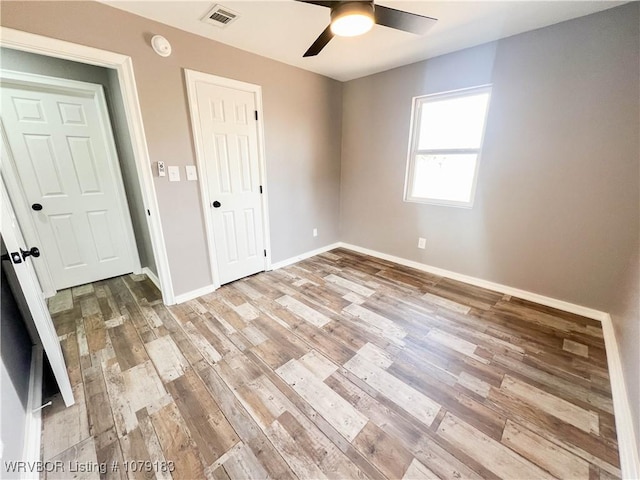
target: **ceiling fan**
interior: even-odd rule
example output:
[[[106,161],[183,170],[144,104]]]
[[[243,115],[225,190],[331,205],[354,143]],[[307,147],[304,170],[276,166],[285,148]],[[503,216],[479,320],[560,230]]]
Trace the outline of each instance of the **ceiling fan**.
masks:
[[[374,0],[343,1],[297,0],[301,2],[331,8],[331,22],[305,53],[303,57],[317,56],[334,36],[355,36],[363,34],[370,30],[376,24],[420,35],[425,33],[437,20],[433,18],[374,4]]]

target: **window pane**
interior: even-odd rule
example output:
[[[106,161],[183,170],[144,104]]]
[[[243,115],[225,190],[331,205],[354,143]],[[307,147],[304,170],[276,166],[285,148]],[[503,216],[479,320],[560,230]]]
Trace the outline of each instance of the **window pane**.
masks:
[[[418,198],[462,202],[470,202],[476,164],[478,154],[446,154],[444,155],[417,155],[415,161],[411,197]]]
[[[418,146],[418,150],[480,148],[486,110],[488,105],[489,93],[485,93],[425,102],[421,106],[421,113]]]

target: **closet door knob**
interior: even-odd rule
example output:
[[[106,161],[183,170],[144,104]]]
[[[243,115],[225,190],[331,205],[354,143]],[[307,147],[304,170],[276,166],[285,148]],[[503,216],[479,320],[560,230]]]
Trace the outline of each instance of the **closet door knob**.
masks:
[[[23,259],[25,259],[29,256],[31,256],[35,258],[39,257],[40,255],[39,249],[37,247],[33,247],[26,251],[21,248],[20,251]]]

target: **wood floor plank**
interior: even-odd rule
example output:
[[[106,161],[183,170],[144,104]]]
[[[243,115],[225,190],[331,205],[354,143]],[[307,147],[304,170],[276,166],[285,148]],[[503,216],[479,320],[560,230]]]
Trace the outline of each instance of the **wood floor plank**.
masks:
[[[98,479],[100,476],[95,447],[95,442],[93,437],[89,437],[81,442],[75,444],[51,459],[52,465],[62,465],[63,468],[51,469],[51,471],[45,470],[46,479],[56,480],[59,479],[66,479],[72,476],[77,479],[83,480],[88,479]]]
[[[306,453],[295,440],[278,421],[274,421],[268,428],[266,433],[270,440],[295,474],[302,479],[326,479],[328,478],[322,471],[313,458]]]
[[[303,303],[287,295],[286,295],[275,300],[280,304],[302,319],[309,322],[317,327],[322,327],[331,321],[331,319]]]
[[[558,478],[567,479],[582,479],[587,480],[589,476],[589,463],[556,446],[551,442],[530,431],[514,422],[507,420],[503,434],[502,443],[531,461]]]
[[[413,459],[413,455],[396,439],[381,429],[373,423],[369,422],[359,434],[353,443],[367,458],[373,464],[386,476],[391,479],[402,478]]]
[[[114,349],[116,353],[121,370],[124,371],[148,360],[148,357],[143,344],[132,322],[125,320],[122,324],[109,330],[109,335]]]
[[[73,387],[73,392],[76,402],[73,406],[65,408],[60,396],[55,397],[53,406],[46,410],[44,416],[42,438],[42,459],[49,460],[82,441],[90,437],[88,418],[86,412],[86,404],[82,382]]]
[[[488,360],[482,358],[475,354],[475,352],[478,346],[458,337],[437,329],[431,329],[426,336],[428,338],[465,355],[483,363],[489,363]]]
[[[100,364],[96,362],[97,364],[85,369],[84,374],[84,384],[89,427],[89,431],[92,436],[97,436],[113,427],[114,425],[113,415],[110,407],[108,395],[104,378]]]
[[[180,305],[164,306],[160,293],[145,275],[127,275],[61,291],[48,301],[77,402],[66,410],[59,396],[43,413],[43,460],[58,458],[111,462],[147,461],[156,466],[153,472],[130,472],[129,478],[199,478],[216,479],[277,478],[440,479],[561,478],[612,480],[621,476],[609,374],[601,326],[596,321],[340,248],[280,269],[242,279]],[[127,478],[127,472],[108,470],[101,478]],[[176,471],[166,470],[172,461]]]
[[[353,304],[344,309],[345,312],[357,318],[361,319],[366,323],[378,329],[388,335],[394,338],[400,339],[404,338],[407,334],[405,330],[399,327],[390,320],[357,304]]]
[[[202,478],[204,475],[204,468],[199,457],[199,451],[193,442],[190,437],[188,428],[185,424],[175,404],[170,404],[150,416],[152,424],[156,433],[166,460],[172,462],[176,469],[172,472],[173,478]]]
[[[599,420],[598,415],[591,411],[585,410],[565,400],[552,395],[509,376],[505,376],[501,389],[519,397],[525,401],[562,420],[588,433],[593,433],[598,434],[599,430]]]
[[[358,355],[345,364],[345,368],[368,384],[373,388],[394,402],[428,426],[432,423],[441,406],[421,393],[374,364],[373,364]]]
[[[447,413],[438,430],[438,434],[460,448],[467,454],[482,464],[488,469],[500,477],[505,479],[516,478],[554,479],[553,477],[529,461],[493,440],[472,427],[451,415]]]
[[[299,359],[299,363],[305,368],[311,372],[323,381],[338,369],[338,365],[330,361],[326,357],[314,350],[306,354]]]
[[[123,457],[129,459],[135,459],[135,462],[147,463],[151,461],[149,453],[143,437],[138,426],[136,428],[126,434],[119,439]],[[140,469],[133,467],[126,473],[130,479],[149,479],[154,478],[153,472],[149,472],[144,469]]]
[[[339,432],[350,442],[354,439],[367,422],[366,417],[359,412],[323,382],[311,371],[306,368],[299,361],[292,360],[275,371]]]
[[[231,479],[248,479],[265,480],[269,478],[269,474],[265,469],[249,447],[245,445],[242,445],[235,455],[231,456],[228,460],[223,463],[225,470]]]
[[[157,465],[161,468],[156,468],[154,472],[157,479],[160,480],[167,480],[172,478],[168,462],[165,457],[147,411],[145,408],[136,412],[140,432],[144,441],[149,458],[153,465]]]
[[[146,344],[145,347],[150,358],[158,372],[163,382],[167,383],[172,381],[181,376],[189,367],[189,363],[182,354],[177,346],[170,336],[165,336],[156,339]]]
[[[439,477],[424,465],[414,458],[409,467],[401,479],[405,480],[440,480],[440,477]]]
[[[458,303],[436,295],[430,293],[426,293],[421,297],[425,300],[435,305],[460,313],[465,314],[469,313],[471,307],[464,305]]]
[[[239,441],[238,436],[218,407],[213,398],[206,389],[204,384],[193,370],[188,370],[184,375],[167,384],[167,388],[172,396],[190,433],[191,437],[197,446],[207,465],[211,464]]]
[[[323,278],[328,282],[333,283],[346,289],[351,291],[364,297],[368,297],[374,294],[375,290],[365,287],[360,284],[333,274],[331,274]]]
[[[100,448],[99,449],[96,443],[96,459],[98,464],[107,466],[104,473],[100,475],[100,478],[107,480],[127,480],[127,475],[125,469],[121,467],[124,465],[124,460],[120,444],[116,437],[116,439]],[[114,464],[118,466],[118,468],[113,468]]]

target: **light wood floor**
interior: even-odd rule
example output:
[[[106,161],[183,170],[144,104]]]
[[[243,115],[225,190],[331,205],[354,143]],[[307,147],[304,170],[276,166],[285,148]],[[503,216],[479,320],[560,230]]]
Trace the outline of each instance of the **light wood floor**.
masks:
[[[243,279],[197,299],[170,308],[163,305],[158,291],[145,276],[125,276],[61,292],[49,302],[71,377],[77,404],[65,410],[59,397],[43,414],[43,459],[93,465],[106,462],[106,478],[134,478],[171,478],[163,468],[174,462],[173,478],[257,479],[392,478],[612,479],[620,476],[611,394],[601,327],[598,322],[339,249],[285,268]],[[133,474],[141,467],[155,472]]]

